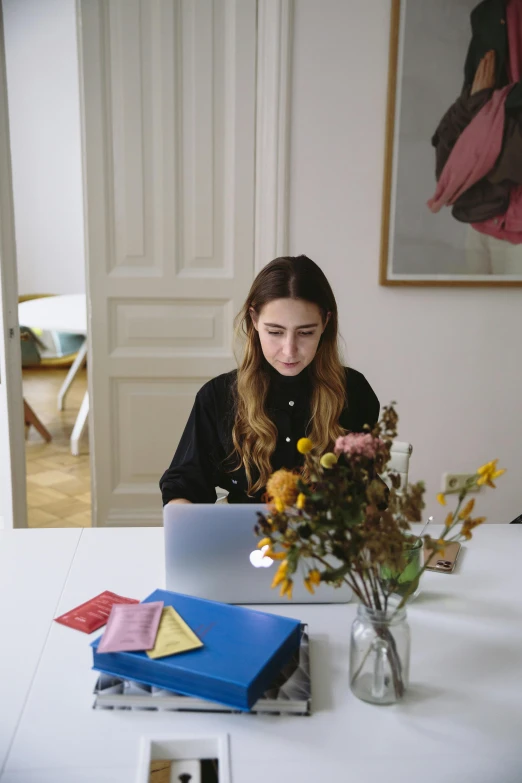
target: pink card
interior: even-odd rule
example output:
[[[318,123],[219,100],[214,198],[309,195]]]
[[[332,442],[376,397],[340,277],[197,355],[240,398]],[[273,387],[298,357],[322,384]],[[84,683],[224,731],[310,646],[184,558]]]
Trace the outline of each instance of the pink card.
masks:
[[[123,597],[109,591],[104,592],[58,617],[54,618],[56,622],[89,634],[105,625],[114,604],[118,603],[123,604],[139,604],[138,600]]]
[[[105,631],[96,650],[100,653],[104,653],[124,651],[142,651],[154,648],[155,642],[163,607],[163,601],[134,604],[133,605],[115,604],[112,608]]]

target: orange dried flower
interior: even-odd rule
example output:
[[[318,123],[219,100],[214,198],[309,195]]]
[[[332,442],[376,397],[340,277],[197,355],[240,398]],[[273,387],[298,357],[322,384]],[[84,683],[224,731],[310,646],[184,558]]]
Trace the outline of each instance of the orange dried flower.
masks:
[[[282,503],[284,507],[293,505],[296,500],[298,492],[297,487],[298,477],[296,474],[284,469],[280,469],[272,474],[267,482],[266,489],[268,495],[279,507]],[[284,510],[278,507],[277,511]],[[276,503],[279,499],[280,503]]]

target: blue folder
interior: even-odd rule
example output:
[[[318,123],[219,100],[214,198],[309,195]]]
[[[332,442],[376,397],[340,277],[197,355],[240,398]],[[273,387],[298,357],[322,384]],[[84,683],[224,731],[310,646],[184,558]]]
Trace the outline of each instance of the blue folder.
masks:
[[[143,652],[97,653],[100,637],[91,643],[93,650],[93,669],[123,679],[127,679],[224,704],[235,709],[249,710],[271,684],[282,668],[290,659],[300,644],[300,621],[247,608],[207,600],[157,589],[144,602],[163,601],[165,606],[172,605],[205,645],[198,649],[158,659],[151,659]]]

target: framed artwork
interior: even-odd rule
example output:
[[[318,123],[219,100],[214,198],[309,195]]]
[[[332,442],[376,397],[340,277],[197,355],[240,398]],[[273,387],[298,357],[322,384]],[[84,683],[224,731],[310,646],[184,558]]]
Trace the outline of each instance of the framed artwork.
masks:
[[[522,0],[392,0],[385,166],[383,197],[380,278],[381,285],[480,286],[522,286]]]

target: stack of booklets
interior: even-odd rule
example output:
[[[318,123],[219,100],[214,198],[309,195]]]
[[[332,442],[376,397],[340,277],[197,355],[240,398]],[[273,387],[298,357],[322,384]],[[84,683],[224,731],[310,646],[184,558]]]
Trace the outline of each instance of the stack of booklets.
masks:
[[[117,706],[106,702],[110,695],[126,698],[128,694],[144,691],[144,698],[157,699],[157,691],[169,691],[168,695],[159,698],[193,699],[205,701],[207,710],[210,703],[226,707],[230,710],[249,711],[270,693],[274,683],[290,679],[288,665],[295,671],[302,670],[300,655],[308,661],[308,642],[301,644],[302,628],[300,621],[247,608],[197,598],[157,589],[143,603],[163,602],[164,607],[171,607],[201,642],[201,646],[186,652],[153,658],[148,651],[116,652],[98,652],[101,637],[93,642],[93,668],[103,673],[97,684],[96,705]],[[107,693],[114,688],[121,693]]]
[[[129,680],[116,678],[102,673],[96,683],[94,690],[95,698],[93,707],[97,709],[140,710],[231,712],[245,712],[216,703]],[[261,713],[282,715],[286,714],[308,716],[311,712],[311,690],[309,642],[306,626],[302,625],[301,646],[293,655],[291,660],[283,666],[277,678],[254,705],[249,712],[253,714]]]

